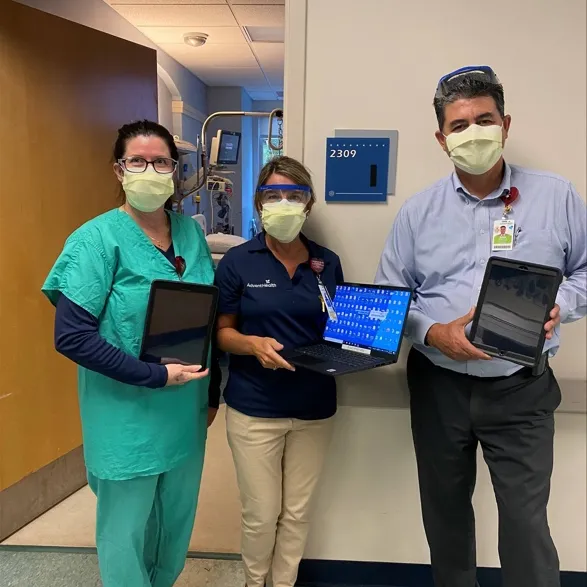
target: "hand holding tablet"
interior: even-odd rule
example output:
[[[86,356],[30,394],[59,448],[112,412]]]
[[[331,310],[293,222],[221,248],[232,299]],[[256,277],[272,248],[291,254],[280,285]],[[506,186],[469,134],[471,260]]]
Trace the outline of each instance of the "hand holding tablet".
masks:
[[[188,366],[177,364],[170,364],[166,366],[168,377],[166,386],[182,385],[190,381],[207,377],[209,373],[208,369],[202,371],[201,365],[192,366]]]
[[[552,337],[552,331],[560,321],[559,312],[555,304],[558,288],[562,280],[562,274],[559,269],[515,260],[492,257],[488,263],[469,338],[473,345],[491,356],[501,358],[528,367],[536,368],[546,359],[542,356],[545,339]]]
[[[456,361],[481,360],[489,360],[492,358],[484,352],[475,347],[467,338],[465,332],[465,328],[473,319],[475,312],[475,308],[472,308],[467,314],[447,324],[435,323],[429,330],[426,337],[426,343],[431,346],[437,349],[446,356]]]
[[[169,379],[168,385],[180,384],[207,376],[208,371],[201,371],[202,367],[208,364],[208,354],[217,311],[218,292],[217,287],[181,282],[157,280],[152,283],[148,305],[140,357],[143,361],[160,363],[167,367]]]

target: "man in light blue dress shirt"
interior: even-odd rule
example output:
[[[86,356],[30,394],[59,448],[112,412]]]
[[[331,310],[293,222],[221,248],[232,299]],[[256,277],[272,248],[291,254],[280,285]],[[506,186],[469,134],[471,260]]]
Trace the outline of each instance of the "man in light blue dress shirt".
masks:
[[[437,587],[475,587],[476,581],[475,521],[471,501],[476,479],[476,450],[480,443],[491,474],[499,511],[499,547],[504,587],[560,587],[559,561],[546,519],[553,462],[554,412],[560,402],[560,389],[549,366],[540,376],[509,361],[487,357],[466,338],[489,256],[497,256],[558,267],[565,276],[547,324],[545,348],[552,357],[560,346],[559,323],[582,319],[587,311],[587,240],[585,203],[567,180],[549,173],[533,171],[505,163],[502,154],[512,119],[505,115],[503,87],[489,67],[467,67],[442,77],[434,101],[439,127],[435,137],[455,165],[454,173],[406,201],[397,216],[379,264],[376,283],[409,286],[415,293],[406,331],[413,343],[407,370],[411,401],[412,430],[417,459],[423,516]],[[507,217],[515,223],[514,238],[496,251],[493,236],[501,229],[505,197],[518,192]]]

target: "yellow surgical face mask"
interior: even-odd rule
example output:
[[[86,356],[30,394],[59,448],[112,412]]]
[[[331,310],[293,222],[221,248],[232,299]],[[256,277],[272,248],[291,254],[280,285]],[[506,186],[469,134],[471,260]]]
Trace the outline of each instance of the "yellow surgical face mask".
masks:
[[[165,202],[173,195],[174,191],[173,173],[168,173],[164,174],[158,173],[149,166],[144,172],[140,173],[124,172],[122,185],[126,195],[127,200],[132,207],[141,212],[152,212],[164,206]]]
[[[503,142],[502,127],[498,125],[484,126],[473,124],[463,131],[452,133],[445,137],[449,156],[456,167],[472,175],[482,175],[491,169],[501,158],[503,151]]]
[[[305,204],[301,203],[291,203],[284,199],[277,203],[265,203],[262,208],[261,218],[264,229],[267,233],[278,241],[286,244],[292,242],[298,236],[307,217]]]

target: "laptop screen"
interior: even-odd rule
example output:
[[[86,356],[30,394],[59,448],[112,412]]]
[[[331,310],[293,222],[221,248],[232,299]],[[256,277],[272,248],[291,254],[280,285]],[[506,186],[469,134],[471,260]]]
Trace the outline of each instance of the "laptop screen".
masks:
[[[336,321],[329,319],[325,330],[324,339],[330,342],[380,351],[392,354],[397,353],[400,346],[402,334],[411,298],[411,292],[404,289],[387,288],[383,289],[376,286],[369,286],[344,284],[337,287],[336,294],[333,302],[337,317]]]

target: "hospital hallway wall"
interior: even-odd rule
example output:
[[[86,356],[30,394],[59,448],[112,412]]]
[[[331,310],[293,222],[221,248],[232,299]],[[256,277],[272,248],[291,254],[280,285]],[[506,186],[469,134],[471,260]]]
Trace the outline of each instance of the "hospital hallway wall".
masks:
[[[422,3],[373,0],[298,0],[287,3],[285,79],[285,152],[308,165],[318,190],[326,189],[327,139],[348,130],[398,132],[397,175],[392,195],[383,203],[325,203],[323,190],[308,220],[307,235],[340,255],[347,281],[372,284],[384,245],[401,206],[411,197],[448,175],[454,167],[435,139],[438,124],[432,103],[439,77],[466,65],[491,65],[504,85],[507,111],[513,118],[505,153],[509,163],[555,173],[572,181],[583,198],[587,197],[586,0],[515,2],[500,0],[488,4],[456,0]],[[339,411],[311,525],[306,556],[328,566],[329,561],[354,562],[359,569],[390,565],[429,564],[430,557],[421,517],[417,471],[410,426],[409,393],[406,383],[407,344],[397,365],[339,379]],[[556,415],[555,462],[549,511],[550,524],[564,572],[587,572],[587,413],[587,319],[561,326],[561,350],[551,362],[562,392],[562,403]],[[478,565],[496,571],[499,567],[497,505],[488,470],[480,452],[475,497]],[[461,233],[457,227],[446,226],[448,240]],[[478,250],[469,262],[487,262]]]
[[[87,220],[117,205],[120,187],[112,171],[111,151],[118,127],[130,120],[144,118],[157,119],[157,68],[155,51],[8,0],[0,0],[0,330],[0,361],[3,375],[0,384],[0,539],[10,535],[85,484],[74,365],[56,354],[53,348],[54,311],[39,289],[69,234]]]

